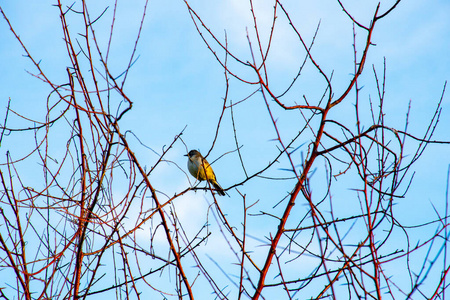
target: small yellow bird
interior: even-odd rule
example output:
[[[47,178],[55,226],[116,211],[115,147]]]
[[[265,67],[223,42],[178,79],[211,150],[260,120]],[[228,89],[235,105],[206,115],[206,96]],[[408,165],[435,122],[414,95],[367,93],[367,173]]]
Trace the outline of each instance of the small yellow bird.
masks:
[[[200,181],[206,180],[214,186],[217,191],[219,195],[224,196],[225,192],[216,180],[216,177],[212,168],[205,158],[196,150],[192,150],[186,155],[188,158],[188,164],[187,162],[188,169],[191,175]]]

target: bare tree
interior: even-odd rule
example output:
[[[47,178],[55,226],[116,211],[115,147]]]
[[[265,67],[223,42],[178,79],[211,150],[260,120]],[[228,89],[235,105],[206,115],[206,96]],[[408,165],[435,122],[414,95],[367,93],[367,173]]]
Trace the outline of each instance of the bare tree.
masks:
[[[58,0],[57,7],[69,64],[65,68],[66,78],[52,79],[28,49],[5,12],[0,9],[8,27],[36,69],[30,74],[52,89],[45,101],[46,113],[33,120],[7,103],[1,131],[0,143],[24,138],[34,143],[27,153],[7,151],[1,161],[0,226],[0,297],[7,299],[82,299],[94,297],[138,298],[301,299],[343,298],[445,299],[447,285],[448,199],[444,199],[446,210],[426,220],[404,223],[395,205],[407,199],[414,175],[414,166],[430,144],[450,144],[433,138],[439,121],[446,88],[445,83],[422,135],[410,134],[410,107],[406,111],[403,128],[392,127],[386,119],[393,111],[386,110],[386,64],[366,66],[376,30],[397,8],[399,0],[387,7],[379,2],[368,21],[353,13],[339,0],[340,12],[353,27],[353,73],[348,81],[336,79],[332,66],[325,66],[315,54],[316,40],[320,35],[320,22],[308,38],[286,3],[273,0],[269,26],[260,22],[253,1],[248,2],[253,27],[247,29],[248,55],[231,50],[227,35],[213,31],[202,15],[185,0],[185,7],[200,37],[223,71],[226,88],[207,156],[221,143],[221,131],[231,132],[233,148],[221,157],[239,163],[233,164],[234,182],[225,188],[234,207],[224,207],[211,186],[196,185],[178,190],[168,190],[157,181],[155,174],[164,167],[189,179],[185,166],[171,160],[170,153],[178,147],[187,152],[188,148],[182,136],[184,128],[157,152],[122,125],[124,117],[132,114],[133,101],[126,92],[127,79],[135,63],[149,1],[140,8],[140,25],[124,71],[112,71],[110,53],[115,30],[118,2],[94,16],[87,2],[64,3]],[[287,26],[302,54],[293,62],[298,70],[295,77],[274,78],[272,57],[279,26]],[[208,202],[202,228],[193,232],[176,205],[195,192]],[[253,117],[271,128],[272,142],[259,135],[248,141],[240,122]],[[244,145],[254,142],[263,149],[269,160],[253,162]],[[96,25],[109,19],[109,38],[102,45]],[[304,77],[314,78],[321,91],[302,90]],[[140,148],[153,152],[154,158],[149,167],[139,157]],[[375,84],[377,95],[366,96],[360,88],[366,84]],[[263,190],[272,190],[277,198],[263,203]],[[426,239],[418,241],[413,237],[419,229],[427,232]],[[263,105],[265,113],[254,117],[256,105]],[[238,91],[240,98],[234,101],[229,95],[231,90]],[[71,22],[81,22],[83,30],[72,28]],[[245,189],[253,183],[261,189]]]

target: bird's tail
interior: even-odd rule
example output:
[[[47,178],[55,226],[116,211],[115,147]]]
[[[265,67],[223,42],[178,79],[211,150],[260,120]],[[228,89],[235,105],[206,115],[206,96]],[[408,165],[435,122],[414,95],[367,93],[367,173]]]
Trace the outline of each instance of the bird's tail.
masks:
[[[218,193],[219,195],[224,196],[225,196],[225,193],[221,186],[216,182],[218,181],[212,181],[211,183],[214,187]]]

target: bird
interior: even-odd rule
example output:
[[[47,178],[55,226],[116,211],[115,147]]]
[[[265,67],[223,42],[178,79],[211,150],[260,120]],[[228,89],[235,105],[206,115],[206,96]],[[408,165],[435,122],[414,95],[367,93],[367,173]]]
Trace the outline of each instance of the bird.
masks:
[[[226,195],[223,189],[219,184],[216,179],[216,177],[212,168],[206,159],[201,155],[199,151],[195,150],[191,150],[187,155],[183,155],[188,157],[187,167],[191,175],[197,179],[197,180],[202,181],[206,180],[214,186],[219,195],[224,196]]]

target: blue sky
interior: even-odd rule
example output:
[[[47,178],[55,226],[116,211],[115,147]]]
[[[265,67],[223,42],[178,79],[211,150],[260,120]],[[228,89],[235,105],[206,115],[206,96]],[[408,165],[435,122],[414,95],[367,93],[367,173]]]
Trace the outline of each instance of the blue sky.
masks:
[[[183,1],[150,1],[136,54],[138,58],[131,70],[124,89],[135,105],[121,122],[122,131],[130,130],[146,145],[159,153],[187,126],[182,137],[188,148],[207,152],[211,146],[225,94],[225,83],[223,70],[197,33]],[[424,134],[446,80],[450,79],[450,3],[446,1],[402,1],[392,13],[380,21],[374,32],[373,42],[377,45],[370,49],[365,71],[360,80],[362,99],[377,99],[372,66],[382,75],[384,57],[386,61],[386,94],[385,107],[387,125],[403,130],[408,104],[411,100],[410,133],[420,136]],[[334,72],[335,93],[340,95],[353,73],[353,26],[335,1],[324,1],[285,3],[306,41],[310,41],[319,22],[320,28],[312,53],[327,73]],[[15,1],[0,4],[22,41],[50,78],[59,84],[67,82],[66,67],[68,62],[62,37],[57,9],[51,5],[54,1]],[[11,98],[11,108],[33,119],[43,120],[49,87],[29,74],[37,72],[2,19],[0,23],[0,83],[0,121],[5,114],[7,100]],[[430,145],[413,169],[416,173],[407,197],[397,202],[398,218],[408,224],[416,224],[437,218],[432,205],[442,212],[445,204],[446,178],[450,162],[450,147],[446,145]],[[246,32],[255,46],[255,39],[248,1],[225,1],[195,1],[189,2],[210,29],[223,41],[226,32],[230,50],[245,60],[251,60]],[[247,101],[235,107],[234,116],[248,172],[253,173],[277,153],[274,131],[261,98],[258,94],[253,101]],[[305,58],[298,41],[280,12],[268,66],[274,90],[281,93],[297,73],[299,62]],[[136,39],[144,3],[140,1],[120,2],[109,65],[116,76],[125,69]],[[233,259],[213,222],[207,216],[210,195],[199,192],[187,194],[173,204],[190,235],[196,232],[208,221],[214,234],[202,252],[223,253],[222,258],[232,264]],[[292,189],[292,181],[272,182],[258,178],[237,189],[248,196],[248,202],[259,201],[252,212],[269,211],[280,215],[285,205],[271,207]],[[162,164],[151,179],[161,192],[170,195],[189,187],[188,177],[178,167],[185,168],[185,146],[179,142],[166,158],[174,163]],[[309,99],[317,99],[323,93],[324,81],[308,67],[295,88],[283,99],[290,104],[301,102],[303,94]],[[226,188],[244,179],[237,155],[225,155],[213,165],[221,186]],[[229,109],[225,114],[216,145],[208,158],[210,162],[235,147]],[[19,157],[32,147],[32,137],[17,139],[13,133],[3,140],[0,151],[2,164],[7,150]],[[369,25],[377,1],[346,1],[346,6],[362,24]],[[220,199],[220,205],[238,228],[241,220],[242,202],[236,191],[231,190],[229,199]],[[289,141],[295,134],[300,115],[285,116],[282,110],[272,106],[285,140]],[[264,41],[272,20],[272,1],[255,1],[255,9]],[[333,192],[340,213],[360,210],[359,206],[347,206],[346,197],[355,197],[349,190],[353,180],[348,179]],[[449,97],[446,93],[442,106],[441,120],[433,139],[449,141],[450,110]],[[277,226],[273,219],[255,218],[250,227],[252,236],[264,240]],[[245,98],[257,88],[241,84],[231,77],[228,99],[235,103]],[[138,158],[150,168],[158,157],[130,136],[129,140]],[[113,3],[97,26],[96,33],[105,51]],[[330,112],[330,117],[353,123],[354,105],[350,97],[339,110]],[[316,197],[323,196],[323,165],[318,164],[314,180]],[[283,170],[287,162],[283,158],[279,166],[271,169],[266,176],[284,177],[293,175]],[[235,70],[250,80],[255,80],[254,74],[230,61],[230,69]],[[92,2],[89,7],[92,17],[101,12],[105,6]],[[9,126],[16,127],[31,125],[11,115]],[[63,146],[66,133],[55,131],[54,143]],[[300,152],[306,153],[311,136],[306,135],[297,157],[300,165]],[[264,247],[257,247],[261,241],[249,239],[261,252],[254,255],[260,259],[265,257]],[[70,24],[74,33],[83,27],[73,15]],[[356,40],[360,50],[366,36],[359,29]],[[299,201],[296,208],[301,216],[307,212],[306,204]],[[436,228],[423,231],[416,239],[422,239]],[[390,5],[395,1],[382,1],[381,11]],[[33,173],[23,176],[32,183]],[[29,165],[30,170],[39,169],[38,165]],[[412,143],[405,146],[408,152],[413,148]],[[149,232],[142,232],[144,242]],[[231,274],[234,268],[226,266]],[[135,221],[130,217],[129,226]],[[118,188],[117,194],[125,193]]]

